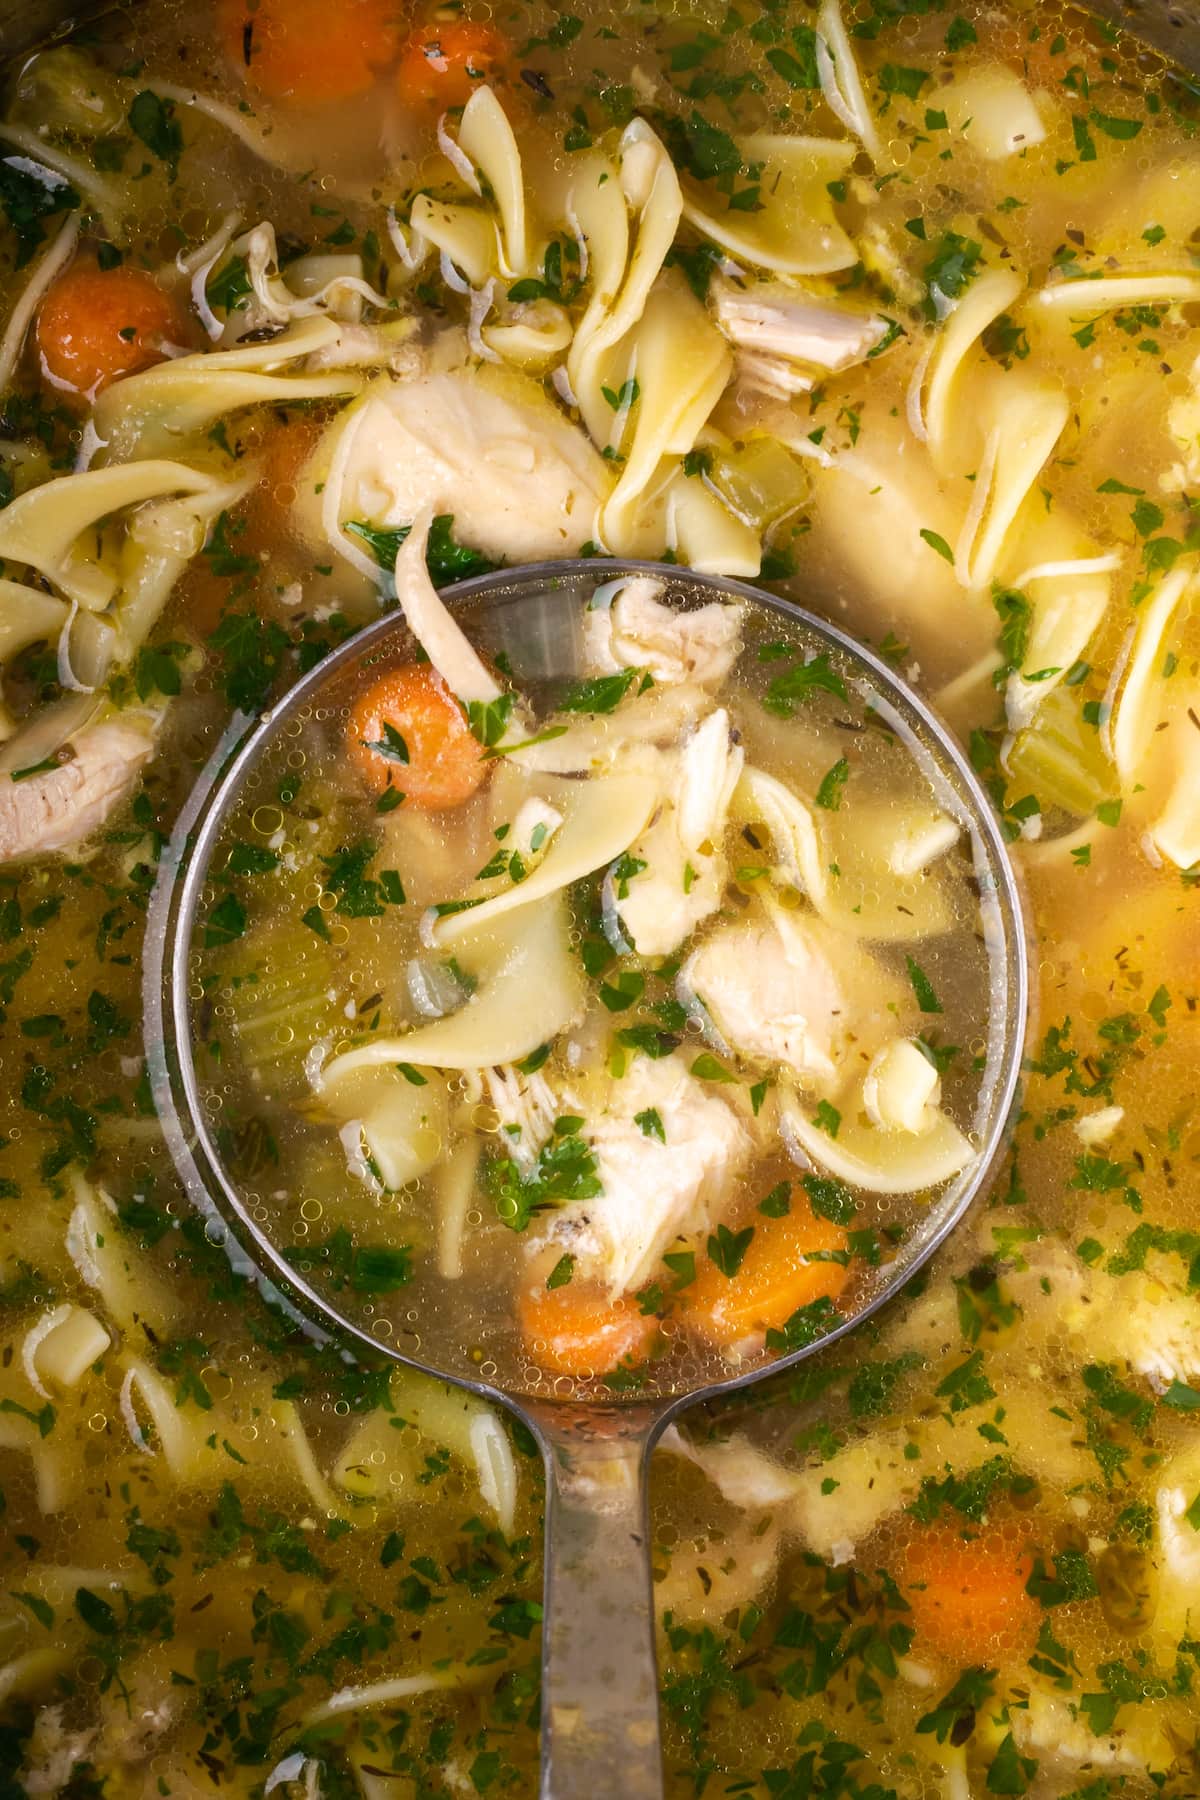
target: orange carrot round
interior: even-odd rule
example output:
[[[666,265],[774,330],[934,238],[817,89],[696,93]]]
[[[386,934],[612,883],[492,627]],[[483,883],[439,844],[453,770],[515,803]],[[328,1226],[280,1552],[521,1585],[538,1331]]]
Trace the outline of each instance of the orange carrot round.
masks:
[[[428,665],[409,664],[390,670],[365,691],[352,706],[347,728],[347,749],[369,788],[379,793],[390,785],[405,795],[405,805],[430,812],[457,807],[473,795],[486,779],[490,767],[457,702]]]
[[[162,361],[168,344],[181,344],[187,331],[173,300],[148,272],[125,264],[103,271],[92,258],[79,259],[50,286],[38,309],[34,337],[44,373],[56,387],[90,399],[112,381]]]
[[[394,59],[398,41],[397,8],[393,0],[217,0],[217,33],[226,58],[253,90],[271,100],[308,107],[348,100],[367,91]]]
[[[273,415],[253,456],[259,472],[257,485],[247,498],[246,529],[237,542],[240,552],[276,554],[295,536],[288,516],[300,493],[301,475],[320,438],[323,422],[303,413],[282,423]],[[312,493],[311,477],[307,490]]]
[[[551,1290],[542,1282],[524,1289],[519,1300],[520,1323],[528,1354],[545,1370],[578,1378],[604,1374],[620,1365],[635,1366],[645,1359],[658,1326],[655,1317],[642,1315],[633,1299],[624,1295],[613,1301],[602,1287],[576,1278],[564,1286]]]
[[[1033,1565],[1019,1521],[1010,1520],[970,1529],[969,1537],[950,1524],[936,1523],[918,1530],[903,1546],[894,1575],[910,1610],[917,1654],[923,1648],[958,1666],[1024,1653],[1035,1641],[1041,1612],[1040,1603],[1025,1590]]]
[[[401,101],[415,108],[443,110],[465,104],[473,92],[502,67],[509,49],[499,34],[487,25],[466,21],[430,24],[412,35],[402,49],[396,73],[396,86]]]
[[[753,1237],[734,1276],[728,1278],[702,1250],[697,1255],[697,1278],[684,1294],[688,1307],[686,1321],[714,1344],[728,1346],[765,1330],[782,1328],[795,1311],[821,1298],[834,1298],[844,1288],[850,1271],[845,1263],[818,1259],[823,1253],[847,1251],[848,1239],[841,1227],[815,1215],[805,1196],[793,1189],[789,1214],[774,1220],[755,1214]]]

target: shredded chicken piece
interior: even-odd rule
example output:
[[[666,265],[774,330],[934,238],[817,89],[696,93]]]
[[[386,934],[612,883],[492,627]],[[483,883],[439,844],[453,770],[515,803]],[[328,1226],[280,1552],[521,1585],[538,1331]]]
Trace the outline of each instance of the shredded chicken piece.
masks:
[[[684,1003],[700,1001],[723,1041],[747,1058],[786,1065],[802,1077],[831,1078],[835,1073],[841,1050],[846,1005],[835,970],[809,925],[782,913],[766,922],[721,926],[687,958],[677,981]]]
[[[698,1444],[685,1437],[676,1426],[671,1426],[658,1442],[661,1449],[683,1457],[701,1469],[731,1504],[743,1510],[764,1509],[781,1505],[793,1497],[803,1480],[755,1446],[744,1435],[735,1434],[725,1441]]]
[[[788,401],[812,390],[817,379],[786,358],[740,349],[735,358],[735,375],[744,396],[765,395],[778,400]]]
[[[126,796],[153,750],[153,734],[144,716],[109,719],[82,731],[67,747],[72,755],[57,767],[21,780],[0,774],[0,863],[71,849],[98,830]]]
[[[713,601],[685,612],[660,602],[663,583],[650,577],[634,577],[625,584],[609,608],[592,608],[584,616],[586,666],[602,674],[629,668],[645,668],[657,684],[672,685],[688,682],[710,687],[725,679],[739,652],[743,607]]]
[[[606,1109],[585,1126],[603,1192],[595,1199],[573,1202],[562,1208],[529,1244],[533,1254],[549,1242],[571,1252],[582,1275],[605,1282],[614,1297],[646,1283],[677,1236],[705,1231],[728,1198],[730,1186],[753,1152],[752,1140],[730,1105],[692,1076],[678,1053],[659,1060],[637,1056],[626,1076],[610,1087]],[[661,1120],[664,1142],[644,1131],[636,1116],[653,1108]]]
[[[453,515],[455,539],[500,560],[517,563],[574,555],[593,534],[596,511],[612,484],[609,470],[580,429],[562,416],[533,381],[507,371],[487,377],[461,369],[426,374],[408,382],[378,384],[353,419],[333,429],[354,431],[344,466],[339,465],[340,491],[327,493],[341,523],[364,520],[385,528],[410,524],[419,513]],[[325,454],[318,450],[314,473]],[[313,519],[309,536],[321,529]]]
[[[558,1097],[540,1071],[529,1074],[510,1063],[484,1071],[484,1082],[488,1098],[498,1116],[499,1136],[506,1152],[526,1177],[532,1172],[541,1149],[550,1137],[554,1120],[563,1109]]]
[[[1160,1720],[1140,1705],[1122,1713],[1116,1729],[1097,1735],[1070,1699],[1035,1681],[1029,1683],[1028,1704],[1011,1709],[1010,1723],[1018,1749],[1060,1767],[1069,1766],[1093,1769],[1167,1769],[1175,1760],[1175,1752]]]
[[[615,905],[625,930],[640,955],[669,955],[720,905],[725,879],[725,861],[721,844],[729,805],[743,766],[744,752],[730,741],[729,716],[718,708],[697,726],[678,753],[678,770],[670,799],[629,853],[633,863],[646,865],[617,886]]]
[[[712,296],[719,325],[735,346],[754,355],[778,358],[785,362],[807,364],[822,372],[837,372],[862,361],[887,333],[888,322],[880,317],[825,303],[816,296],[773,282],[742,287],[723,279],[713,285]]]

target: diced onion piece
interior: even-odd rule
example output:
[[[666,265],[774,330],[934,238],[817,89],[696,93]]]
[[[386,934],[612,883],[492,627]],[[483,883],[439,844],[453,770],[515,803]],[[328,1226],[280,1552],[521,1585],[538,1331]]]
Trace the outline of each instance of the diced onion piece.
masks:
[[[925,819],[915,812],[905,823],[898,834],[889,859],[892,871],[904,880],[920,874],[949,850],[959,839],[961,829],[957,822],[946,814],[931,812]]]
[[[47,1328],[39,1335],[36,1325],[25,1340],[33,1385],[43,1392],[38,1376],[63,1390],[78,1385],[91,1367],[111,1345],[112,1337],[94,1314],[84,1308],[68,1304],[51,1313],[41,1322]]]
[[[1080,1140],[1088,1149],[1107,1143],[1124,1119],[1124,1108],[1113,1105],[1097,1109],[1078,1118],[1073,1124],[1073,1129]]]

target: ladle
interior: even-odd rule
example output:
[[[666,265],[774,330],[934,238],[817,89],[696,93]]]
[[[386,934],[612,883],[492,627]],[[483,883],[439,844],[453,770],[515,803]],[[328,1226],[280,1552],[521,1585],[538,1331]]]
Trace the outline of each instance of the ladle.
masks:
[[[990,965],[990,1029],[974,1131],[979,1154],[941,1194],[891,1261],[864,1282],[844,1320],[816,1344],[698,1388],[649,1401],[635,1395],[592,1404],[503,1391],[456,1368],[438,1368],[371,1334],[368,1324],[321,1294],[283,1258],[223,1166],[201,1102],[192,1058],[189,990],[196,911],[223,821],[267,743],[317,701],[327,684],[408,634],[401,615],[391,612],[347,641],[298,682],[261,720],[237,716],[222,738],[185,807],[162,862],[150,908],[144,979],[145,1034],[155,1103],[185,1188],[238,1265],[313,1328],[339,1342],[445,1379],[512,1410],[538,1438],[545,1461],[547,1489],[541,1800],[653,1800],[663,1792],[647,1516],[647,1466],[652,1447],[669,1421],[687,1405],[728,1392],[794,1363],[845,1334],[884,1304],[940,1246],[984,1186],[1001,1144],[1018,1077],[1027,1006],[1028,971],[1019,897],[1004,844],[985,795],[946,728],[884,662],[834,628],[778,598],[738,583],[659,565],[577,560],[491,574],[459,585],[446,594],[464,623],[499,621],[505,649],[518,674],[570,677],[577,639],[568,624],[597,586],[627,574],[657,574],[676,605],[734,598],[788,620],[790,633],[835,656],[850,682],[907,742],[965,833],[980,898],[980,923]]]

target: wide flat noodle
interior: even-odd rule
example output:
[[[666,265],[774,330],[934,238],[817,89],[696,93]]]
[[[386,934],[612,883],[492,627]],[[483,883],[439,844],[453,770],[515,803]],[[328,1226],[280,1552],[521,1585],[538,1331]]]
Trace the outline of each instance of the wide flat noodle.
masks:
[[[435,943],[452,944],[490,924],[492,920],[541,901],[613,862],[638,838],[660,798],[660,785],[649,776],[617,774],[580,783],[562,803],[563,821],[544,856],[524,880],[486,899],[475,908],[442,918],[432,930]]]
[[[148,503],[132,516],[122,545],[119,562],[120,588],[112,653],[121,662],[129,659],[146,639],[185,569],[204,547],[209,531],[221,513],[235,506],[248,492],[254,478],[248,475],[237,481],[218,484],[205,493]]]
[[[613,414],[601,390],[607,382],[606,358],[639,320],[675,237],[683,208],[678,176],[663,143],[643,120],[633,120],[621,139],[619,174],[599,159],[588,163],[570,190],[569,204],[589,251],[594,295],[578,326],[566,367],[585,425],[596,443],[607,442]],[[637,220],[631,252],[626,202],[633,208]]]
[[[821,91],[827,103],[838,118],[861,142],[872,159],[878,160],[881,150],[878,130],[869,106],[838,0],[823,0],[817,19],[816,60]]]
[[[65,601],[37,590],[9,580],[0,580],[0,660],[6,660],[39,639],[56,640],[60,630],[70,616],[70,607]]]
[[[759,534],[732,512],[706,484],[686,475],[681,465],[675,469],[661,494],[667,548],[695,572],[750,579],[759,574],[763,558]]]
[[[531,261],[530,240],[522,159],[511,124],[493,90],[483,85],[472,94],[462,113],[458,131],[458,146],[482,177],[499,216],[500,272],[511,280],[528,274]]]
[[[60,477],[17,497],[0,514],[0,560],[35,568],[71,599],[88,608],[101,609],[111,601],[118,585],[113,574],[85,556],[72,559],[71,553],[82,534],[110,514],[169,494],[209,492],[216,484],[212,477],[175,461],[151,460]]]
[[[1035,525],[1021,536],[1016,553],[1022,566],[1012,568],[1010,584],[1024,594],[1033,608],[1022,667],[1010,675],[1004,695],[1008,725],[1015,732],[1029,725],[1048,696],[1058,687],[1079,659],[1105,617],[1111,596],[1111,576],[1120,563],[1119,553],[1103,554],[1070,517],[1057,511],[1038,518]]]
[[[882,942],[901,942],[940,934],[953,927],[954,911],[944,886],[935,875],[921,874],[897,894],[894,856],[924,817],[907,820],[899,808],[865,811],[857,824],[849,813],[839,830],[836,851],[823,842],[812,810],[782,781],[751,764],[745,768],[734,795],[732,814],[743,821],[766,826],[772,841],[775,877],[806,895],[821,918],[851,936]],[[845,861],[847,879],[843,890],[828,865]]]
[[[784,1092],[780,1099],[781,1131],[792,1152],[854,1188],[875,1193],[898,1194],[917,1193],[938,1186],[963,1170],[977,1153],[974,1145],[940,1109],[929,1108],[934,1122],[921,1133],[860,1124],[844,1110],[836,1139],[815,1122],[794,1094]]]
[[[474,288],[482,287],[493,271],[498,261],[498,240],[496,223],[491,214],[480,205],[437,199],[427,195],[418,195],[413,202],[410,218],[412,229],[437,248]]]
[[[714,210],[709,190],[689,184],[684,197],[684,217],[731,255],[754,266],[792,275],[829,274],[851,266],[857,258],[853,243],[837,221],[827,184],[844,175],[857,153],[854,144],[841,140],[757,133],[737,141],[744,164],[762,165],[759,211]]]
[[[171,360],[114,382],[99,395],[93,411],[93,427],[109,461],[165,454],[182,439],[204,434],[217,419],[234,410],[257,404],[287,405],[297,401],[338,397],[356,392],[362,383],[353,373],[309,374],[289,369],[304,358],[326,350],[339,341],[343,328],[331,317],[323,314],[303,319],[265,341],[239,345],[229,350],[200,352]]]
[[[984,587],[992,580],[1008,534],[1064,429],[1071,409],[1067,394],[1059,385],[1032,377],[1020,377],[1010,374],[995,377],[979,401],[984,424],[984,451],[976,477],[972,503],[955,546],[955,569],[964,587]]]
[[[567,1028],[581,1013],[585,997],[581,969],[568,941],[569,919],[565,899],[560,892],[495,923],[475,939],[463,936],[457,954],[464,967],[479,980],[478,990],[458,1012],[404,1035],[378,1038],[335,1059],[322,1073],[321,1083],[336,1082],[354,1070],[402,1062],[451,1069],[481,1069],[522,1059]]]
[[[924,403],[918,406],[933,462],[941,473],[960,472],[962,431],[956,431],[955,411],[967,357],[989,325],[1014,302],[1021,291],[1021,280],[1012,270],[986,270],[969,289],[940,327],[933,353],[924,370]],[[968,418],[963,422],[974,437],[976,428],[975,408],[967,402]]]
[[[1179,612],[1190,602],[1197,571],[1194,560],[1180,561],[1143,606],[1132,653],[1112,723],[1113,754],[1123,793],[1129,796],[1144,776],[1146,759],[1152,747],[1164,712],[1170,708],[1171,696],[1163,670],[1165,642]]]
[[[639,393],[631,442],[618,484],[600,513],[599,530],[605,545],[617,555],[652,554],[655,545],[647,540],[638,511],[665,457],[687,455],[729,380],[733,357],[722,333],[679,276],[673,273],[656,284],[630,342],[627,381],[636,381]]]

